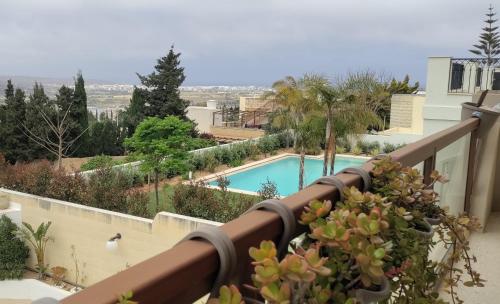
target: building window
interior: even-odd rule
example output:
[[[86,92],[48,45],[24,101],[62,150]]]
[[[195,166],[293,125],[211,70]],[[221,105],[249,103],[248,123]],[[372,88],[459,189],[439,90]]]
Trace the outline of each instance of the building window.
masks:
[[[475,86],[477,87],[481,87],[482,73],[482,68],[478,67],[476,70],[476,79]]]
[[[455,63],[453,63],[452,66],[451,76],[450,83],[450,90],[457,90],[462,88],[464,72],[464,68],[463,64]]]

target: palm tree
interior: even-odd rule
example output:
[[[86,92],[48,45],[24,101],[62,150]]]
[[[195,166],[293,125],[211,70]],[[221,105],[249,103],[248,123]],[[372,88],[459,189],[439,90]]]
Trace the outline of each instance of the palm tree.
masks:
[[[330,163],[330,174],[334,174],[334,168],[337,138],[344,138],[350,135],[363,134],[370,125],[380,125],[380,120],[375,111],[370,108],[364,97],[364,91],[357,95],[353,92],[361,92],[351,90],[351,88],[347,88],[341,84],[335,87],[324,77],[316,75],[309,75],[306,79],[306,84],[308,88],[308,93],[316,102],[323,112],[326,117],[325,136],[325,149],[323,167],[323,175],[328,175],[328,163]]]
[[[324,121],[322,116],[316,111],[307,114],[304,118],[299,124],[296,129],[297,139],[297,145],[300,152],[299,173],[299,183],[298,187],[299,191],[303,189],[304,185],[304,173],[305,155],[306,149],[314,148],[319,147],[324,133]]]
[[[319,145],[319,141],[316,140],[317,131],[314,126],[318,124],[315,118],[317,106],[316,102],[307,93],[306,88],[307,78],[306,76],[298,80],[288,75],[287,77],[274,83],[272,87],[274,90],[263,95],[265,99],[272,99],[279,107],[275,114],[273,121],[274,126],[287,130],[293,130],[293,141],[295,150],[300,150],[299,190],[303,188],[305,151],[310,148]]]
[[[24,227],[20,228],[17,232],[17,235],[22,239],[30,244],[34,249],[37,260],[36,268],[38,272],[38,278],[42,280],[44,272],[49,268],[45,263],[45,252],[46,246],[49,240],[53,240],[47,234],[49,229],[51,225],[50,221],[46,223],[42,223],[38,226],[36,230],[28,223],[24,222],[22,223]]]

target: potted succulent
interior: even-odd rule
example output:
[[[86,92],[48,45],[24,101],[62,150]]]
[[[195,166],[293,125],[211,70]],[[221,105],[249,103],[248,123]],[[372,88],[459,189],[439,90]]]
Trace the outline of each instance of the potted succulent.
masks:
[[[308,226],[309,231],[284,259],[278,261],[275,245],[270,241],[263,241],[258,248],[250,248],[249,253],[253,260],[255,273],[252,277],[254,288],[266,303],[341,303],[345,304],[360,303],[443,303],[435,291],[438,283],[442,278],[450,286],[449,291],[455,301],[457,295],[454,289],[461,280],[462,273],[454,266],[461,261],[465,262],[465,273],[471,280],[464,282],[465,286],[483,286],[484,281],[472,267],[475,258],[470,253],[467,236],[470,231],[478,228],[477,220],[464,214],[457,216],[450,215],[438,205],[438,196],[431,186],[437,182],[446,182],[445,178],[433,171],[431,184],[425,185],[422,177],[417,170],[403,167],[389,158],[385,158],[376,163],[373,173],[373,192],[362,193],[354,187],[344,189],[344,200],[333,205],[330,201],[313,201],[304,209],[299,222]],[[243,299],[236,286],[222,286],[219,299],[211,299],[209,303],[263,303],[253,299]],[[454,249],[445,262],[437,263],[429,260],[429,253],[434,243],[432,237],[436,231],[439,241]]]

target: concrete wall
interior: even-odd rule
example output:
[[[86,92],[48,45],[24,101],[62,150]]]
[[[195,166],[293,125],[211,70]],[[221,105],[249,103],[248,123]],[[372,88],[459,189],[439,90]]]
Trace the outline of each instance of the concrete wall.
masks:
[[[80,271],[80,278],[84,277],[83,285],[88,286],[125,269],[130,266],[142,261],[170,248],[190,232],[211,225],[220,225],[219,223],[163,212],[158,213],[153,220],[128,215],[66,202],[3,189],[0,189],[0,194],[8,194],[11,203],[18,203],[21,207],[22,220],[36,227],[41,223],[51,221],[52,225],[49,232],[54,241],[48,243],[46,251],[46,261],[51,266],[62,266],[68,269],[67,279],[74,282],[75,278],[75,262],[71,255],[73,246],[78,260]],[[118,241],[118,250],[110,252],[105,249],[105,242],[117,233],[121,233],[122,239]],[[29,266],[34,266],[35,260],[33,253],[29,261]]]
[[[211,126],[210,133],[217,137],[229,138],[238,139],[249,139],[254,138],[261,137],[265,135],[265,131],[260,129],[241,128],[219,127],[215,126]]]
[[[208,107],[189,106],[187,109],[187,117],[197,123],[197,128],[200,132],[205,133],[210,133],[210,127],[213,123],[213,113],[217,111],[217,109],[212,107]]]
[[[268,101],[269,100],[264,100],[260,97],[240,97],[239,105],[240,111],[251,111],[268,110],[272,110],[274,104],[273,103]]]
[[[423,106],[425,102],[425,95],[405,94],[394,94],[391,99],[391,113],[390,128],[403,128],[408,129],[409,133],[419,134],[423,134]]]
[[[428,60],[427,72],[426,99],[423,111],[424,125],[424,135],[429,135],[454,125],[460,121],[461,115],[461,103],[472,101],[472,95],[467,93],[448,93],[451,59],[450,57],[430,57]]]
[[[418,134],[396,133],[391,134],[365,134],[360,136],[361,139],[365,141],[372,142],[378,141],[382,147],[383,143],[399,144],[408,144],[414,142],[423,138],[423,136]],[[356,142],[356,140],[353,141]]]

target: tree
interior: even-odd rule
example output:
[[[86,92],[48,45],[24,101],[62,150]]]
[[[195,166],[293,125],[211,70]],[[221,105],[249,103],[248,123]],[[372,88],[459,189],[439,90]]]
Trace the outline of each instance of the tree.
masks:
[[[334,174],[334,169],[336,150],[336,143],[338,138],[344,138],[350,135],[357,135],[365,132],[368,126],[379,125],[380,121],[375,111],[371,110],[366,103],[364,98],[360,98],[360,95],[355,95],[349,88],[348,90],[342,89],[343,85],[333,86],[326,78],[316,75],[308,75],[305,79],[306,86],[311,99],[315,100],[320,108],[320,111],[326,119],[325,128],[325,149],[323,165],[323,175],[328,175],[328,162],[330,165],[330,174]]]
[[[145,107],[147,92],[143,89],[138,88],[134,87],[133,93],[131,98],[130,103],[123,115],[123,127],[126,129],[128,137],[130,137],[134,134],[135,130],[139,123],[143,121],[145,117]]]
[[[181,98],[179,88],[185,79],[184,68],[180,66],[180,62],[179,58],[182,53],[175,53],[172,45],[167,55],[159,59],[155,67],[155,71],[148,75],[144,76],[137,74],[141,82],[147,89],[146,99],[147,103],[145,116],[163,118],[169,115],[174,115],[186,120],[186,108],[189,103]]]
[[[92,144],[89,151],[93,155],[121,155],[123,152],[122,144],[123,144],[122,134],[122,130],[117,122],[110,119],[105,113],[101,113],[100,119],[96,120],[92,118],[92,122],[89,128],[89,137]]]
[[[43,136],[46,132],[46,125],[39,123],[44,120],[40,112],[40,108],[47,113],[51,112],[54,106],[53,102],[49,100],[48,96],[46,95],[43,87],[41,84],[35,83],[33,88],[33,92],[34,93],[30,94],[29,101],[26,106],[26,112],[25,116],[24,125],[28,128],[35,134],[38,136]],[[38,145],[30,148],[30,159],[39,159],[48,158],[52,156],[52,154],[42,147]]]
[[[64,86],[59,89],[59,93],[56,97],[57,108],[38,108],[38,113],[42,119],[41,123],[46,131],[42,134],[37,134],[35,130],[30,129],[25,123],[21,124],[23,133],[25,136],[57,157],[58,170],[62,168],[62,158],[68,156],[70,150],[74,144],[87,130],[87,128],[78,134],[71,134],[71,130],[74,130],[75,126],[75,122],[70,119],[69,116],[73,106],[72,94],[72,90]]]
[[[305,150],[319,145],[317,139],[315,126],[317,126],[316,121],[313,116],[318,115],[315,111],[317,104],[306,93],[306,76],[298,80],[288,76],[283,79],[278,81],[273,84],[273,91],[265,93],[263,99],[270,99],[280,106],[281,110],[278,111],[274,117],[273,122],[277,128],[285,128],[293,130],[294,148],[300,151],[299,182],[299,191],[303,186]]]
[[[410,79],[409,75],[406,75],[403,81],[397,81],[394,77],[391,81],[389,85],[388,83],[387,90],[391,95],[396,94],[414,94],[418,91],[419,87],[419,83],[418,81],[413,84],[415,85],[410,85],[409,83]]]
[[[159,212],[159,193],[158,191],[160,174],[163,170],[172,169],[172,167],[180,167],[184,165],[184,161],[187,157],[187,151],[191,149],[192,140],[191,133],[193,126],[190,122],[182,120],[174,116],[168,116],[163,119],[155,117],[146,118],[137,128],[133,136],[125,140],[125,146],[135,152],[141,153],[144,157],[142,168],[145,172],[154,172],[156,204],[156,211]]]
[[[472,46],[476,49],[472,49],[468,50],[474,54],[486,58],[486,62],[489,67],[492,64],[495,56],[500,54],[500,39],[498,31],[498,27],[494,25],[498,20],[493,18],[496,14],[493,10],[491,4],[486,14],[485,14],[487,18],[484,22],[487,24],[482,28],[483,32],[479,37],[479,43]]]
[[[46,223],[42,222],[35,230],[29,223],[23,222],[23,227],[18,230],[17,233],[19,237],[29,243],[34,249],[37,260],[36,268],[38,272],[38,278],[42,280],[44,272],[48,269],[48,265],[45,262],[45,251],[48,241],[53,240],[48,235],[48,231],[51,225],[50,221]]]
[[[297,135],[297,144],[299,148],[300,153],[299,170],[299,180],[298,191],[302,190],[304,186],[304,176],[305,154],[306,149],[314,147],[319,147],[324,133],[324,126],[323,122],[322,117],[318,115],[320,113],[316,112],[314,113],[310,113],[304,117],[297,126],[295,131]]]
[[[7,160],[12,164],[18,161],[25,161],[29,159],[30,149],[27,138],[23,132],[22,127],[25,117],[26,111],[25,92],[19,88],[15,89],[12,83],[9,79],[5,91],[5,106],[2,108],[0,129],[1,141],[0,152],[2,152]]]
[[[87,111],[87,97],[85,87],[85,83],[81,72],[78,72],[76,77],[75,84],[75,88],[73,94],[73,105],[72,109],[70,113],[70,119],[75,122],[75,127],[71,131],[71,136],[75,137],[83,132],[79,139],[75,142],[74,147],[72,154],[74,154],[77,156],[89,156],[89,136],[87,132],[82,131],[88,129],[89,125]]]

